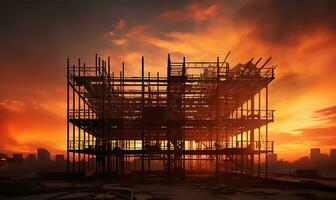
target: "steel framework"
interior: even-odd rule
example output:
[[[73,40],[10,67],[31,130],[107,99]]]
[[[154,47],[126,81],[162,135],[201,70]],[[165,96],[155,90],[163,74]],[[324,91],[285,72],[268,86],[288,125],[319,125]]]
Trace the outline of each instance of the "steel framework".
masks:
[[[159,72],[153,77],[149,72],[145,76],[145,67],[144,56],[141,60],[141,76],[125,76],[124,63],[118,76],[110,70],[110,58],[104,60],[96,55],[95,60],[95,67],[87,66],[78,59],[78,63],[71,65],[67,58],[67,167],[68,173],[78,174],[91,172],[100,173],[109,173],[121,176],[132,174],[137,174],[143,178],[149,174],[160,174],[169,177],[183,177],[187,175],[206,174],[216,177],[237,173],[241,175],[267,176],[268,172],[267,154],[273,152],[273,142],[268,139],[268,124],[274,120],[273,115],[274,111],[269,109],[268,100],[268,85],[274,78],[274,72],[275,66],[267,67],[270,58],[258,68],[261,58],[253,64],[253,58],[245,64],[239,64],[231,69],[227,60],[228,54],[222,62],[217,56],[217,61],[211,62],[190,62],[183,58],[182,62],[173,62],[168,54],[167,76],[160,76]]]

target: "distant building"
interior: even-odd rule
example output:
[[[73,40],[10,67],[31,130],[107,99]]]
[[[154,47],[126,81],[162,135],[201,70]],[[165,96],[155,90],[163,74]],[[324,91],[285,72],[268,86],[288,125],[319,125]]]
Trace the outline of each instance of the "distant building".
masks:
[[[277,154],[275,153],[271,154],[269,154],[268,157],[268,161],[270,164],[274,164],[278,161],[277,156]]]
[[[63,164],[65,161],[64,155],[60,154],[57,154],[55,158],[56,164]]]
[[[3,158],[7,159],[7,154],[1,153],[0,154],[0,159],[4,159]]]
[[[23,155],[24,154],[13,154],[13,157],[8,159],[8,170],[13,171],[15,171],[22,170],[23,166],[23,160],[24,162]]]
[[[4,173],[6,169],[7,165],[7,158],[8,158],[6,154],[0,153],[0,176],[2,176],[6,174]]]
[[[319,162],[328,162],[329,160],[329,156],[327,154],[323,153],[324,154],[320,154]]]
[[[23,161],[23,154],[13,154],[13,158],[11,159],[18,161]]]
[[[37,163],[37,159],[35,154],[28,154],[28,155],[24,160],[24,165],[25,169],[34,171],[35,170],[36,170]]]
[[[38,161],[43,162],[49,162],[50,160],[50,154],[46,149],[42,148],[38,148],[37,151],[37,155]]]
[[[303,169],[310,169],[311,167],[311,162],[308,156],[305,156],[298,159],[299,160],[294,161],[294,165],[298,168]]]
[[[55,165],[56,163],[55,168],[56,166],[55,170],[58,171],[63,171],[63,173],[66,169],[66,161],[64,155],[60,154],[57,154],[55,158]]]
[[[321,157],[321,155],[320,148],[312,148],[310,151],[310,160],[311,162],[316,164],[317,163],[320,161]]]
[[[336,149],[330,149],[330,154],[329,158],[330,156],[330,161],[335,162],[336,162]]]
[[[36,155],[34,154],[28,154],[28,155],[25,159],[25,160],[31,162],[29,161],[33,162],[37,160],[36,157]]]

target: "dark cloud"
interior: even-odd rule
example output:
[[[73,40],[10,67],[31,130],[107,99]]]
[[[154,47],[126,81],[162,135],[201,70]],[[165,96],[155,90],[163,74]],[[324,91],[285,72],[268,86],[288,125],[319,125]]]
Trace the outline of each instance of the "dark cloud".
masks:
[[[285,73],[274,81],[270,86],[272,89],[272,98],[275,100],[289,99],[298,96],[307,92],[307,88],[308,88],[313,84],[315,84],[311,81],[310,77],[305,76],[305,74],[295,73],[297,72],[287,72],[289,73]]]
[[[126,22],[125,28],[120,32],[119,36],[124,37],[131,28],[138,26],[147,26],[144,30],[138,34],[151,36],[166,40],[172,39],[167,33],[175,31],[193,31],[195,23],[184,21],[176,23],[170,20],[164,21],[157,20],[163,11],[178,10],[183,8],[190,2],[186,1],[161,1],[159,4],[156,0],[144,1],[91,1],[69,0],[47,1],[35,0],[17,1],[2,1],[0,8],[0,56],[2,68],[2,74],[6,74],[5,78],[0,80],[0,85],[7,88],[13,87],[12,80],[5,80],[10,77],[17,77],[16,81],[24,83],[28,83],[53,86],[64,84],[65,66],[66,57],[78,58],[79,57],[90,58],[96,53],[103,52],[108,49],[114,49],[115,57],[136,51],[139,52],[163,52],[163,50],[156,46],[151,44],[145,44],[137,39],[133,34],[129,41],[129,45],[122,47],[111,42],[109,37],[105,37],[106,33],[110,32],[121,18]],[[93,60],[91,59],[88,64],[93,64]]]
[[[282,45],[295,44],[299,38],[303,35],[309,34],[320,28],[333,32],[335,32],[336,26],[336,1],[332,0],[261,0],[259,1],[247,1],[247,3],[242,5],[241,9],[236,14],[235,20],[255,27],[253,34],[263,41],[274,43],[278,45]]]

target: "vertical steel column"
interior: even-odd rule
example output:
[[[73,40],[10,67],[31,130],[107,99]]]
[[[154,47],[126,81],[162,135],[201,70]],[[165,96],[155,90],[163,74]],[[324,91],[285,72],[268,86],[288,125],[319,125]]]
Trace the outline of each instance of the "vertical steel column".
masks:
[[[107,118],[110,120],[111,118],[111,114],[110,116],[111,110],[111,84],[110,67],[110,57],[108,57],[108,114]],[[108,153],[108,163],[107,161],[108,169],[109,174],[111,171],[111,151],[113,150],[111,140],[110,141],[111,133],[111,126],[109,122],[108,123],[108,145],[109,143],[107,151]]]
[[[97,138],[98,134],[97,129],[93,130],[96,132],[95,140],[93,140],[93,135],[92,138],[92,142],[94,143],[95,147],[94,153],[96,155],[94,156],[95,160],[92,159],[92,168],[95,164],[95,173],[97,174],[98,169],[97,156],[98,151],[97,146]],[[95,58],[95,78],[99,77],[98,76],[98,56],[96,53]],[[95,114],[94,118],[97,123],[98,120],[98,116],[99,112],[96,108],[95,113]],[[95,94],[95,101],[97,105],[97,94]]]
[[[186,64],[185,57],[183,57],[182,74],[183,87],[182,92],[183,92],[182,101],[183,116],[182,127],[182,161],[182,176],[185,177],[185,143],[185,109],[185,85],[187,80],[186,73]]]
[[[224,60],[225,68],[225,78],[226,76],[225,85],[225,110],[227,113],[225,119],[226,119],[225,130],[226,144],[225,144],[227,151],[229,147],[228,140],[229,142],[228,133],[228,127],[229,125],[228,118],[231,118],[230,117],[229,113],[232,111],[228,111],[228,98],[229,94],[228,92],[229,86],[228,88],[229,78],[229,63],[226,62],[227,59],[230,54],[230,50]],[[228,175],[228,166],[227,168],[228,161],[229,159],[227,153],[225,156],[225,163],[226,165],[225,167],[225,171]],[[231,143],[231,148],[233,148],[233,143],[234,137],[232,136],[230,137]],[[231,156],[230,154],[232,162],[233,161],[234,157],[232,153]],[[231,171],[233,171],[233,166],[231,161]]]
[[[81,149],[81,130],[79,125],[78,128],[78,172],[80,175],[81,171],[81,151],[80,153]],[[81,99],[80,94],[81,96],[80,91],[81,87],[78,83],[77,89],[78,97],[78,120],[82,119],[81,118]],[[78,61],[78,76],[80,79],[81,62],[79,58]]]
[[[169,99],[170,93],[169,95],[170,89],[170,77],[171,65],[170,54],[168,54],[167,67],[167,86],[166,103],[167,104],[166,107],[168,111],[169,105]],[[168,151],[167,158],[167,171],[168,179],[170,179],[170,167],[171,163],[170,156],[170,126],[168,121],[167,123],[167,147]]]
[[[73,147],[73,151],[72,156],[73,154],[72,162],[73,160],[73,167],[72,165],[73,171],[73,176],[75,173],[75,126],[73,122],[72,124],[72,128],[73,136],[72,134],[73,140],[73,145],[72,143]],[[75,117],[75,81],[73,81],[72,90],[72,115],[74,119]],[[75,73],[75,65],[73,65],[73,71],[72,76],[74,79]]]
[[[235,115],[235,119],[238,120],[238,113],[239,109],[238,104],[238,94],[236,90],[235,93],[235,110],[236,108],[235,112],[236,110]],[[235,167],[235,170],[237,173],[238,169],[238,154],[236,151]],[[239,146],[239,143],[238,134],[236,134],[236,147],[238,150]]]
[[[243,152],[242,152],[244,147],[243,144],[243,134],[244,130],[242,122],[243,116],[243,101],[241,104],[241,117],[240,121],[241,125],[240,128],[241,126],[241,133],[240,137],[241,143],[241,148],[240,157],[241,159],[240,158],[241,164],[240,169],[241,177],[243,174]]]
[[[142,159],[141,166],[141,176],[143,180],[144,178],[144,155],[145,151],[144,146],[144,113],[145,96],[144,75],[144,56],[142,56],[141,64],[142,70],[142,91],[141,95],[142,95],[141,99],[142,116],[141,128],[141,132],[142,150],[142,154],[141,161]]]
[[[260,177],[261,169],[261,152],[260,154],[261,146],[261,140],[260,125],[258,128],[258,177]],[[259,91],[258,94],[258,118],[260,121],[261,113],[260,114],[261,107],[261,91]]]
[[[230,56],[230,51],[229,51],[226,56],[223,62],[223,63],[225,66],[225,102],[225,138],[225,149],[228,150],[228,140],[229,142],[228,133],[228,119],[229,115],[227,114],[231,113],[228,111],[228,91],[229,67],[228,63],[226,63],[226,59],[227,61],[229,54]],[[225,173],[228,174],[228,154],[225,154]],[[232,156],[231,159],[233,159],[233,157],[232,153],[230,156]]]
[[[150,86],[151,88],[150,83],[151,83],[150,80],[150,72],[148,72],[148,103],[151,103],[152,99],[151,98],[151,90]],[[149,171],[150,173],[151,169],[150,163],[151,159],[151,153],[150,149],[149,149],[147,155],[146,153],[147,159],[147,171]],[[151,139],[149,139],[149,146],[150,148],[151,143]]]
[[[254,127],[252,127],[250,134],[250,141],[251,151],[252,151],[250,155],[250,170],[253,177],[254,171],[254,148],[255,150],[254,145],[255,145],[254,142]],[[251,99],[251,115],[253,120],[255,119],[254,116],[254,93]]]
[[[246,174],[249,173],[250,168],[249,167],[249,155],[250,154],[246,153],[245,158],[246,159],[245,162]],[[246,149],[249,149],[250,145],[249,140],[249,133],[250,131],[248,126],[246,129]],[[249,115],[249,99],[247,99],[246,106],[246,116],[248,119]]]
[[[215,122],[216,138],[216,173],[216,178],[218,178],[219,174],[219,115],[220,107],[219,90],[220,77],[219,74],[220,73],[219,66],[219,57],[217,57],[216,70],[217,70],[216,83],[216,118]]]
[[[112,155],[111,163],[112,171],[116,171],[115,170],[116,160],[115,162],[114,157],[117,157],[115,153],[115,156]],[[114,91],[115,91],[114,89],[115,85],[114,80],[115,82],[115,75],[113,71],[112,73],[112,87],[111,85],[112,89],[112,93],[114,96]],[[113,150],[112,140],[111,142],[112,150]],[[112,104],[111,106],[113,108],[114,108]]]
[[[67,173],[68,175],[70,171],[69,167],[70,163],[69,156],[70,155],[69,150],[69,58],[67,58],[67,73],[66,71],[67,75],[67,114],[66,112],[67,118]]]
[[[266,97],[266,148],[265,163],[265,178],[268,178],[268,85],[266,85],[266,95],[265,93]]]
[[[96,91],[95,97],[96,107],[97,105],[96,112],[96,119],[98,126],[96,130],[97,131],[95,140],[96,146],[96,173],[98,174],[100,170],[101,166],[101,163],[99,162],[101,158],[100,156],[102,151],[101,150],[102,145],[101,144],[101,135],[100,133],[101,131],[99,126],[101,126],[101,112],[99,95],[99,91]],[[100,58],[98,55],[97,62],[96,70],[97,74],[96,79],[99,80],[100,74]],[[99,81],[96,82],[97,88],[99,88]]]
[[[84,164],[83,172],[85,172],[86,168],[86,153],[84,152],[88,152],[86,150],[86,131],[84,127],[83,130],[83,146],[84,150],[83,155],[83,166]],[[85,122],[86,120],[86,103],[84,93],[84,89],[83,91],[83,97],[82,95],[83,103],[83,118]],[[83,78],[85,78],[85,61],[83,64]]]
[[[101,75],[102,83],[101,88],[102,86],[102,90],[100,95],[102,95],[102,118],[101,122],[102,128],[102,152],[103,156],[102,161],[102,171],[103,173],[106,172],[106,155],[107,149],[106,147],[107,139],[105,131],[105,93],[106,95],[105,88],[105,71],[106,73],[105,66],[106,66],[104,60],[102,60],[101,71]]]
[[[124,106],[125,104],[125,73],[125,65],[123,61],[122,64],[122,102]],[[127,160],[127,154],[123,153],[122,152],[121,163],[121,174],[124,175],[125,169],[125,157]],[[126,152],[123,150],[128,149],[125,146],[125,142],[128,141],[123,138],[122,145],[123,152]],[[125,128],[123,124],[122,129],[122,135],[126,134],[125,133]],[[125,105],[124,107],[124,111],[126,109]],[[124,121],[124,118],[123,119]]]

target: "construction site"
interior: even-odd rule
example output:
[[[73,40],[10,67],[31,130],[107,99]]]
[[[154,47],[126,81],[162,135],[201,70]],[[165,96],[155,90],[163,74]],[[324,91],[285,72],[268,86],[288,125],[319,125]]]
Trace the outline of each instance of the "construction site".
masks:
[[[167,65],[159,69],[160,73],[152,73],[146,70],[144,56],[139,61],[140,75],[126,75],[124,62],[117,72],[111,70],[110,58],[105,59],[95,55],[95,66],[87,66],[83,60],[79,59],[72,63],[67,59],[67,170],[69,174],[109,174],[119,176],[128,176],[132,175],[144,178],[152,176],[157,176],[171,178],[182,178],[188,176],[198,176],[221,177],[233,175],[267,177],[268,173],[268,154],[273,153],[274,143],[269,140],[268,129],[269,123],[274,122],[274,110],[269,108],[269,85],[274,78],[275,66],[268,66],[271,58],[264,60],[260,59],[256,60],[252,59],[242,64],[231,67],[228,61],[229,53],[221,59],[218,57],[212,61],[190,61],[185,58],[176,61],[168,54]]]

